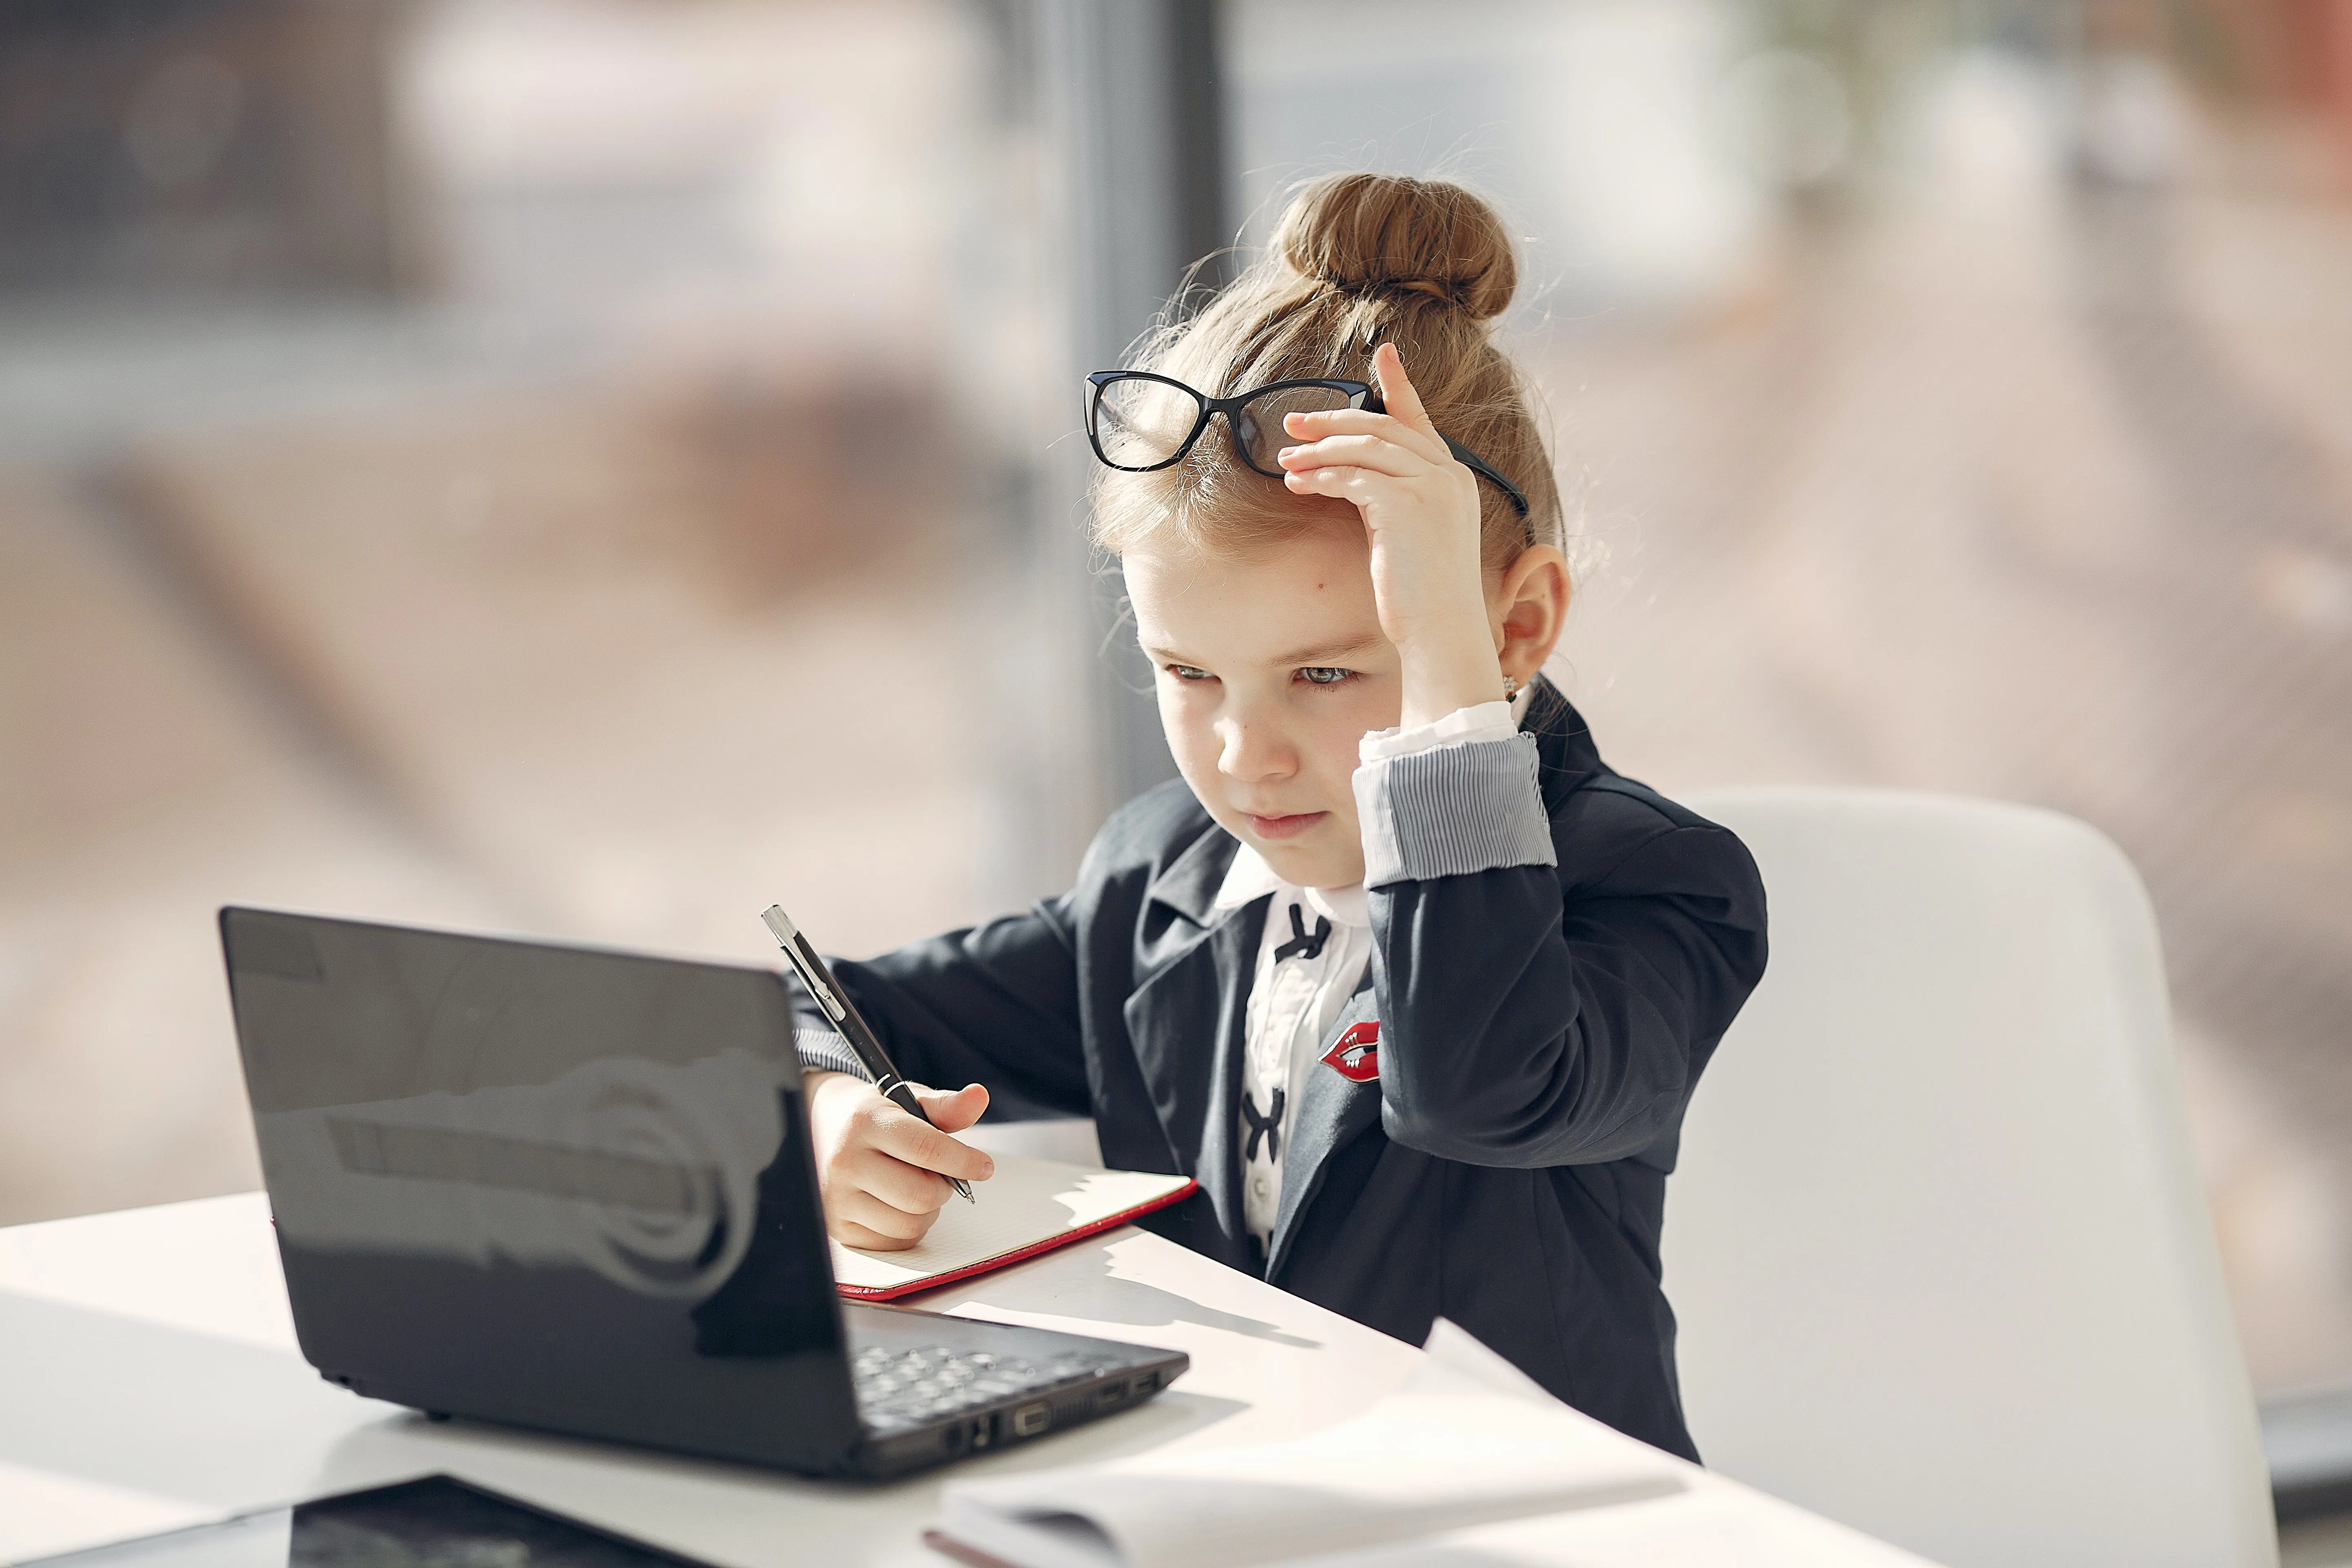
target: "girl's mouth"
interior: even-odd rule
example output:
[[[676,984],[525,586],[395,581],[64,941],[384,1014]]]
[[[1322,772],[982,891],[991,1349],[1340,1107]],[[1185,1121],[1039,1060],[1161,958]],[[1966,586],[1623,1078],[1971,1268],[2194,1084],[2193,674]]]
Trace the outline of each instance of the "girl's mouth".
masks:
[[[1329,816],[1328,812],[1311,813],[1273,816],[1244,814],[1254,834],[1265,839],[1286,839],[1300,835],[1320,823]]]

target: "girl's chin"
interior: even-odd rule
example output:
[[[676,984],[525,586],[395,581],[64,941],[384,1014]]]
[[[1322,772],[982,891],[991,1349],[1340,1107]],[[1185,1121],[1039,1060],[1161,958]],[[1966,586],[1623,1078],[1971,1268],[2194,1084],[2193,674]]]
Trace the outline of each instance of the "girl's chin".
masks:
[[[1321,814],[1318,826],[1325,829],[1286,837],[1258,835],[1254,829],[1244,836],[1276,874],[1296,887],[1333,888],[1352,885],[1362,880],[1363,869],[1360,846],[1341,841],[1328,814]]]

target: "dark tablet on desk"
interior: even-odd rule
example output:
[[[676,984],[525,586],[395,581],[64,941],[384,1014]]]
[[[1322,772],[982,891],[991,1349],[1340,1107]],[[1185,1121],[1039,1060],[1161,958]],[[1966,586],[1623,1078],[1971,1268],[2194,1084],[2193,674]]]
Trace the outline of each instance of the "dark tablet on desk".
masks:
[[[24,1563],[19,1568],[709,1568],[706,1564],[505,1498],[447,1476],[435,1477],[236,1516],[228,1520]]]

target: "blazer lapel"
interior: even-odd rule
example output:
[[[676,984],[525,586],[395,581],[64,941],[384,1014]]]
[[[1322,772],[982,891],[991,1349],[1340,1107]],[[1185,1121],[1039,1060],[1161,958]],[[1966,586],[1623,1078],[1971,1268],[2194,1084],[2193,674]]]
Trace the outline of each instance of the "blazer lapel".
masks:
[[[1273,1279],[1284,1261],[1299,1217],[1318,1193],[1328,1157],[1378,1121],[1381,1099],[1378,1079],[1356,1083],[1319,1059],[1307,1072],[1283,1164],[1283,1187],[1269,1252],[1266,1278]],[[1373,1020],[1376,1003],[1369,964],[1363,980],[1322,1042],[1323,1053],[1328,1055],[1351,1026]]]
[[[1138,955],[1145,975],[1121,1008],[1129,1037],[1178,1167],[1202,1184],[1223,1237],[1223,1261],[1246,1269],[1255,1265],[1244,1215],[1241,1156],[1237,1142],[1246,998],[1268,902],[1264,897],[1242,907],[1217,908],[1213,900],[1240,846],[1222,830],[1212,828],[1156,879],[1148,896],[1157,908],[1148,915]]]
[[[1243,1256],[1248,1252],[1242,1189],[1242,1163],[1236,1143],[1247,988],[1267,904],[1261,899],[1212,927],[1185,951],[1146,980],[1124,1004],[1123,1015],[1133,1047],[1180,1167],[1200,1183],[1229,1242],[1241,1237]]]

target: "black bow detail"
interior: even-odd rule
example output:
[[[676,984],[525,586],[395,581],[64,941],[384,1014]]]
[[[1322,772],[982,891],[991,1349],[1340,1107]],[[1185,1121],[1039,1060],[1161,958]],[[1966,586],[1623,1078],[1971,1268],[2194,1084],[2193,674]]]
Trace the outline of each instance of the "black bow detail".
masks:
[[[1329,918],[1318,915],[1315,930],[1310,935],[1305,929],[1300,906],[1295,902],[1289,906],[1289,916],[1293,935],[1293,939],[1281,944],[1275,950],[1275,959],[1278,963],[1295,955],[1309,960],[1318,957],[1332,930]]]
[[[1272,1089],[1272,1110],[1267,1115],[1260,1116],[1248,1091],[1244,1090],[1241,1104],[1242,1113],[1248,1130],[1244,1151],[1244,1161],[1255,1159],[1261,1136],[1266,1141],[1268,1160],[1280,1159],[1280,1124],[1284,1114],[1286,1097],[1285,1089],[1277,1086]]]

